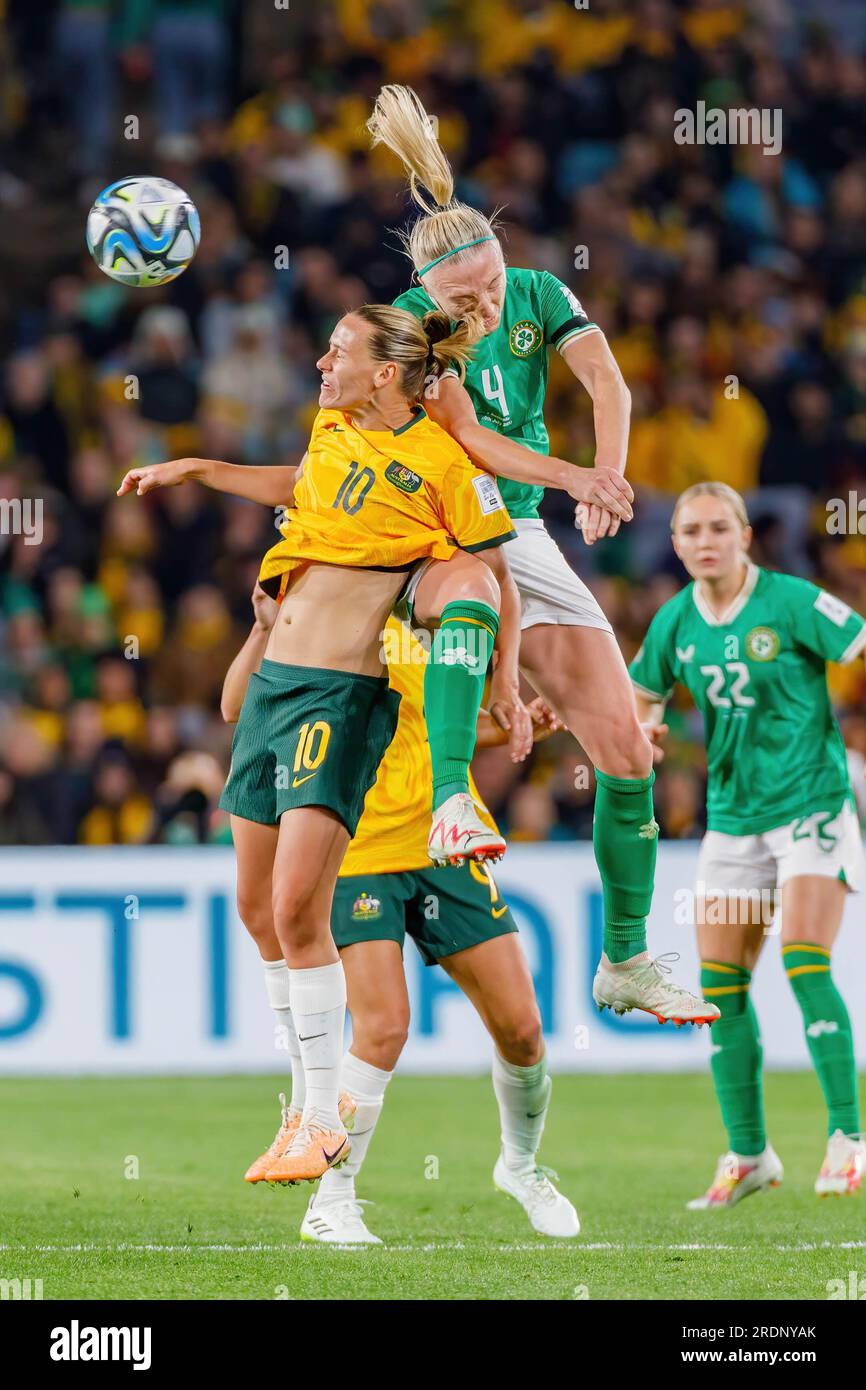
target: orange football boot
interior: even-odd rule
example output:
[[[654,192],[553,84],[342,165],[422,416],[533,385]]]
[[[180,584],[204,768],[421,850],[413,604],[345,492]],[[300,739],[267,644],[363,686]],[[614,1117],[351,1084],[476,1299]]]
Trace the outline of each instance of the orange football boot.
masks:
[[[328,1129],[312,1120],[298,1127],[282,1156],[274,1160],[265,1174],[265,1180],[273,1183],[292,1184],[305,1181],[317,1181],[330,1167],[340,1167],[350,1154],[350,1141],[345,1131]]]
[[[302,1111],[287,1105],[285,1093],[279,1093],[282,1114],[281,1125],[274,1140],[265,1152],[251,1164],[244,1176],[244,1180],[251,1183],[266,1181],[268,1171],[286,1150],[300,1124]],[[354,1099],[347,1093],[341,1093],[339,1104],[340,1118],[347,1129],[352,1129],[356,1107]]]
[[[280,1126],[276,1136],[266,1151],[250,1165],[244,1176],[245,1182],[255,1183],[265,1180],[265,1175],[269,1167],[284,1151],[300,1124],[301,1112],[287,1105],[285,1093],[280,1093],[279,1097],[282,1115]]]

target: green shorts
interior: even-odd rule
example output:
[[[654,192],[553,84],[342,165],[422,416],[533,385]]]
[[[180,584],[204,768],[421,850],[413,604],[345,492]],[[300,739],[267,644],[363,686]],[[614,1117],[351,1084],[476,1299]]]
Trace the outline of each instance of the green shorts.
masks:
[[[360,874],[338,878],[331,913],[332,934],[338,949],[363,941],[394,940],[402,947],[408,931],[427,965],[435,965],[439,959],[518,929],[508,906],[503,900],[487,867],[466,863],[445,868],[380,874]]]
[[[232,743],[232,761],[219,807],[242,818],[269,825],[277,823],[284,810],[316,804],[333,810],[353,836],[362,813],[364,800],[396,728],[400,696],[388,687],[388,679],[281,663],[263,659],[259,672],[251,675]]]

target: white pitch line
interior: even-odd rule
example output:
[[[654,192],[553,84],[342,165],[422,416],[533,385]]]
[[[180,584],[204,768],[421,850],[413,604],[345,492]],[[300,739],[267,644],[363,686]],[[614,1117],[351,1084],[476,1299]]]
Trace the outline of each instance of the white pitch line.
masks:
[[[521,1253],[567,1249],[576,1254],[584,1252],[631,1253],[637,1251],[672,1252],[747,1252],[807,1253],[822,1250],[851,1250],[866,1249],[866,1239],[835,1242],[805,1242],[796,1244],[752,1245],[733,1245],[721,1243],[634,1243],[580,1242],[566,1246],[542,1242],[509,1243],[475,1248],[478,1254]],[[235,1253],[239,1254],[254,1253],[285,1254],[311,1250],[316,1243],[293,1244],[253,1243],[237,1245],[221,1243],[195,1244],[122,1243],[88,1243],[64,1245],[48,1244],[0,1244],[0,1252],[29,1253]],[[423,1253],[468,1250],[464,1241],[417,1244],[385,1244],[384,1249],[391,1253]],[[341,1249],[354,1249],[358,1247],[340,1246]]]

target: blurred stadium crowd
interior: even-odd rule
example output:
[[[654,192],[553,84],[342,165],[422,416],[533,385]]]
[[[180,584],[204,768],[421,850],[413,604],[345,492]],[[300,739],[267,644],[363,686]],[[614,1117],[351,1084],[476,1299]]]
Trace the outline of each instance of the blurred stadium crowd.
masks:
[[[866,612],[866,538],[827,536],[826,499],[860,489],[866,463],[866,7],[858,0],[675,3],[666,0],[486,0],[318,0],[310,6],[192,0],[71,0],[34,7],[7,0],[0,49],[0,345],[0,498],[44,498],[43,541],[0,534],[0,843],[124,843],[226,839],[227,825],[215,809],[230,742],[217,705],[224,671],[247,631],[257,559],[273,537],[272,515],[188,486],[141,500],[114,496],[121,475],[135,463],[191,454],[258,463],[295,461],[315,413],[316,359],[337,316],[359,301],[390,301],[409,281],[392,230],[411,215],[400,172],[387,153],[369,153],[363,124],[383,80],[411,82],[438,119],[440,136],[459,173],[459,195],[489,210],[502,205],[510,262],[550,269],[568,282],[607,333],[634,396],[629,474],[639,496],[635,524],[589,551],[575,531],[567,498],[549,495],[544,513],[571,561],[595,588],[630,657],[655,610],[683,581],[667,540],[672,497],[695,480],[720,477],[748,494],[759,562],[811,575]],[[82,246],[85,208],[104,182],[135,172],[159,172],[187,188],[200,207],[204,238],[192,269],[161,291],[125,291],[95,270]],[[564,734],[538,746],[532,763],[518,772],[497,749],[478,756],[478,781],[513,841],[590,835],[592,789],[574,786],[580,753]],[[693,708],[674,704],[670,751],[656,784],[663,834],[691,838],[703,830],[704,760]],[[674,110],[696,104],[784,108],[783,151],[674,143]],[[547,416],[554,453],[588,465],[594,452],[590,403],[554,353]],[[830,673],[855,765],[864,767],[863,672]]]

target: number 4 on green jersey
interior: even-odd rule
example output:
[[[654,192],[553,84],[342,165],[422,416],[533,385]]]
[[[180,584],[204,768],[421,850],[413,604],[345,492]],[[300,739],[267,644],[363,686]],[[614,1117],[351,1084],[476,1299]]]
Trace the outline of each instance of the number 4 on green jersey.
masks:
[[[539,453],[548,454],[549,444],[543,412],[548,376],[548,349],[553,348],[560,352],[576,337],[600,331],[590,320],[570,288],[549,272],[508,266],[502,315],[498,327],[479,341],[468,364],[464,385],[470,396],[479,422]],[[500,494],[513,519],[536,518],[544,488],[500,478]],[[393,303],[420,318],[436,307],[422,286],[417,286],[398,297]]]

